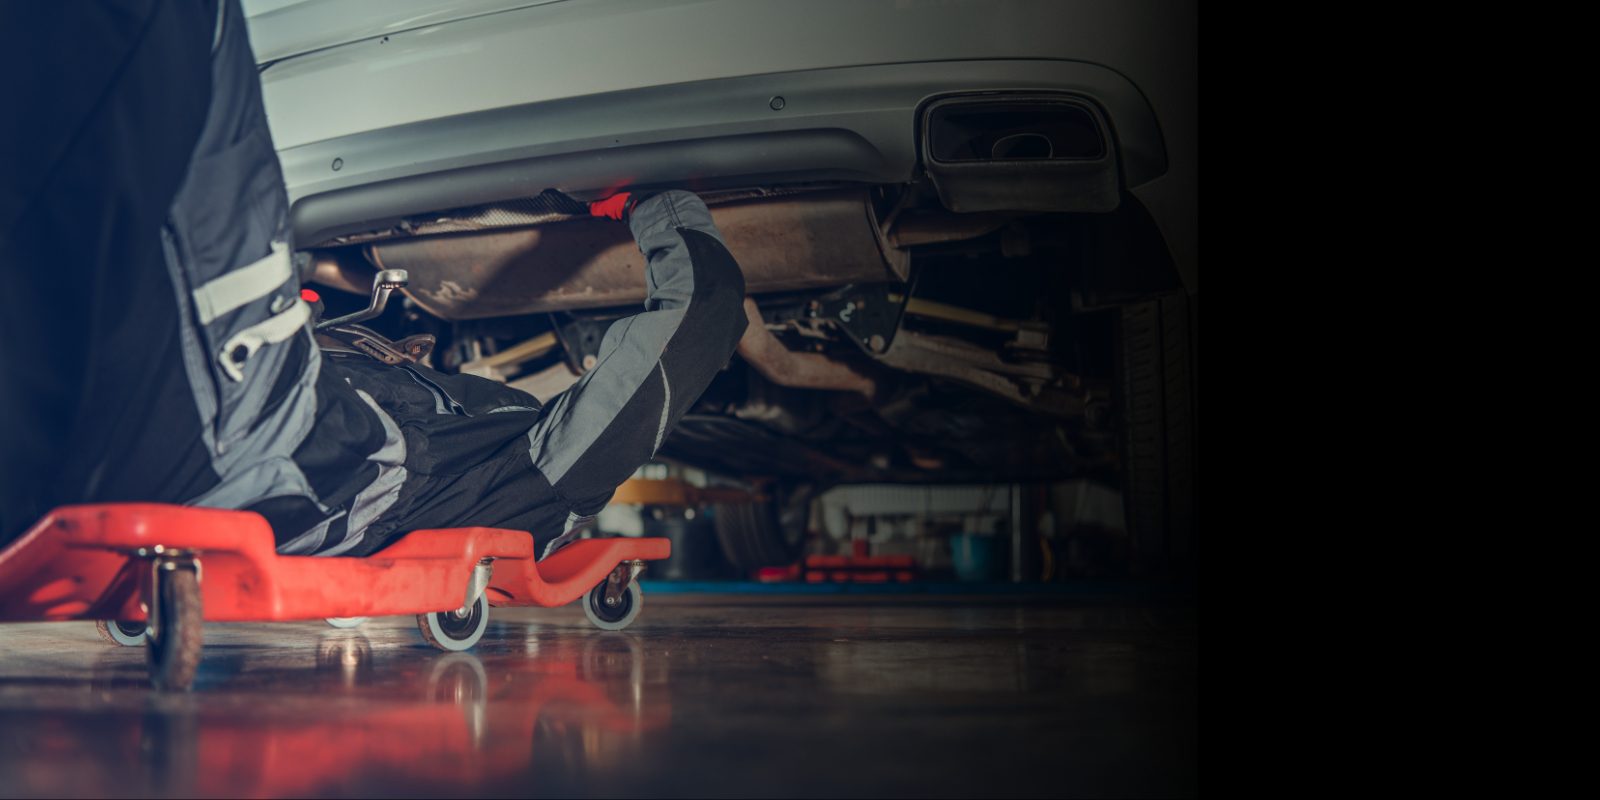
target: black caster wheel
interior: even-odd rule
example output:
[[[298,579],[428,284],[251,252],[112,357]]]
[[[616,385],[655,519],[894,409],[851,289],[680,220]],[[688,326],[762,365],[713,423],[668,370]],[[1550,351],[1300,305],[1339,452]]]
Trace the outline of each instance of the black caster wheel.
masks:
[[[486,593],[480,595],[464,615],[454,611],[428,613],[417,615],[419,629],[427,643],[440,650],[453,652],[466,650],[476,645],[486,631],[489,606]]]
[[[627,587],[613,605],[607,605],[603,600],[608,581],[603,581],[587,592],[581,601],[586,617],[598,628],[609,631],[617,631],[625,629],[637,618],[643,606],[642,593],[636,581],[630,581]]]
[[[102,621],[96,621],[97,631],[102,640],[108,643],[130,647],[145,646],[148,638],[146,625],[142,622]]]
[[[199,577],[194,564],[159,563],[155,570],[155,600],[160,608],[151,610],[156,617],[155,624],[147,630],[148,644],[146,651],[151,681],[159,689],[186,691],[191,687],[199,664],[203,641],[203,613]]]

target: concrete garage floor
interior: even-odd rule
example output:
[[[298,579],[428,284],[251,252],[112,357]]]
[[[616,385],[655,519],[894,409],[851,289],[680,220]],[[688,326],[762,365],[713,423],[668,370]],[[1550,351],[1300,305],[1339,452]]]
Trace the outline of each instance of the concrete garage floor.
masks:
[[[641,618],[625,633],[603,633],[589,626],[579,608],[494,611],[484,641],[471,653],[444,654],[425,646],[411,618],[385,618],[346,632],[321,623],[208,625],[206,653],[192,694],[161,694],[146,689],[143,650],[102,645],[89,622],[0,626],[0,796],[347,796],[351,795],[950,796],[1193,795],[1198,789],[1198,612],[1192,600],[1086,596],[1028,597],[647,595]]]

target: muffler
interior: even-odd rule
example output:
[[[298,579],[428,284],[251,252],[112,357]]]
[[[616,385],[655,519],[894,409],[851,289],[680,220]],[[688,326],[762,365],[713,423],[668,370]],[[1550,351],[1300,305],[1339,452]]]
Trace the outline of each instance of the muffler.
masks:
[[[641,304],[646,297],[645,261],[626,226],[607,219],[579,219],[515,229],[450,234],[390,240],[366,246],[366,256],[379,269],[404,269],[411,277],[405,293],[426,310],[448,321],[545,312]],[[747,294],[907,280],[910,254],[887,241],[866,187],[731,202],[710,207],[711,215],[745,275]]]

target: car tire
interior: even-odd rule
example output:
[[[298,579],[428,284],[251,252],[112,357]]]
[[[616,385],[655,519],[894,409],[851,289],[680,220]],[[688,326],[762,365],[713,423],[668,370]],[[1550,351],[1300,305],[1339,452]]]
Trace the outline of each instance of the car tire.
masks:
[[[1196,299],[1179,292],[1122,307],[1117,339],[1120,434],[1124,468],[1124,500],[1136,571],[1148,574],[1195,562],[1197,544],[1196,329]]]
[[[741,570],[767,566],[785,566],[793,563],[799,556],[805,540],[812,490],[808,485],[791,490],[777,492],[777,499],[758,503],[740,504],[717,504],[713,506],[713,521],[718,540],[729,563]]]

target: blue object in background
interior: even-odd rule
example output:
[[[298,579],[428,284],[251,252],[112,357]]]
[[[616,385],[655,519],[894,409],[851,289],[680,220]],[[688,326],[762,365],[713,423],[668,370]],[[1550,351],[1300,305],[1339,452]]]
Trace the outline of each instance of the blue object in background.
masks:
[[[950,542],[953,564],[958,580],[965,582],[987,581],[992,578],[994,562],[995,537],[969,533],[951,536]]]

